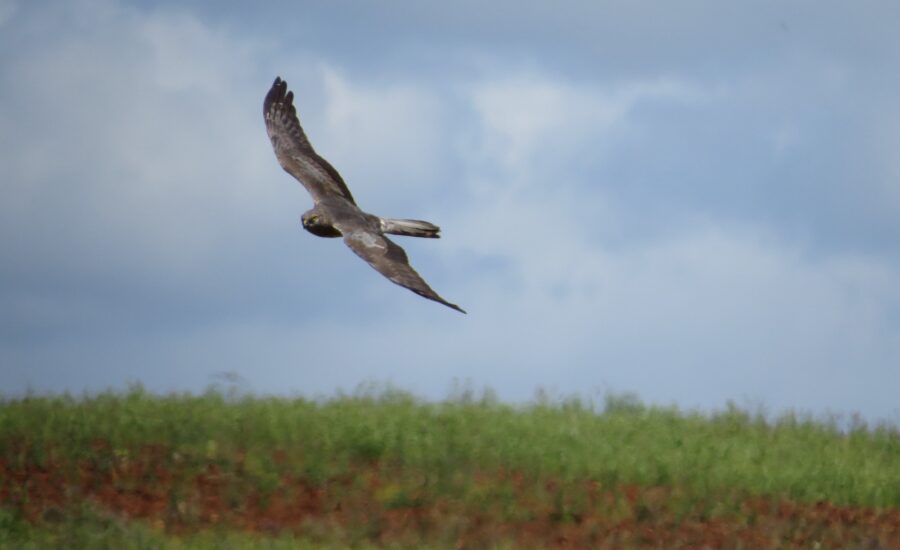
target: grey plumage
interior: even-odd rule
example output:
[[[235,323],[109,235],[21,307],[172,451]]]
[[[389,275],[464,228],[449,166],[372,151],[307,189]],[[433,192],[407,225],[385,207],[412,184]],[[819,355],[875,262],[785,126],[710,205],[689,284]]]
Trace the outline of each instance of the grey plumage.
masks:
[[[402,219],[389,219],[381,218],[381,228],[384,233],[429,238],[439,238],[440,227],[425,221]]]
[[[429,238],[439,238],[440,227],[428,222],[417,220],[382,218],[363,211],[357,206],[347,186],[337,171],[323,158],[315,152],[300,125],[293,102],[293,92],[288,91],[286,83],[280,77],[275,80],[264,101],[263,109],[266,128],[277,158],[283,169],[301,182],[313,198],[314,207],[302,215],[303,228],[319,237],[342,237],[347,246],[389,280],[424,297],[465,313],[463,309],[439,296],[410,265],[405,250],[386,237],[384,233]]]

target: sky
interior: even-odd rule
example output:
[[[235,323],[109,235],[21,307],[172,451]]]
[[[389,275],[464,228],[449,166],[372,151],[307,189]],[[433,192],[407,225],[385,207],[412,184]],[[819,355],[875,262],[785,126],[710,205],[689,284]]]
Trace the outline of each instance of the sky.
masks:
[[[900,3],[875,1],[721,2],[715,0],[603,2],[152,2],[118,0],[0,1],[0,394],[96,392],[140,383],[152,391],[200,391],[225,379],[260,394],[327,396],[372,384],[389,384],[427,399],[441,399],[460,386],[491,389],[506,402],[528,401],[540,390],[558,396],[632,392],[646,403],[709,411],[735,404],[774,413],[787,410],[900,423],[900,33]],[[430,220],[443,228],[441,240],[397,237],[415,267],[439,294],[469,311],[465,316],[389,283],[337,241],[305,233],[299,218],[313,203],[300,184],[279,168],[265,133],[261,105],[275,75],[287,80],[309,140],[343,175],[361,208],[379,215]]]

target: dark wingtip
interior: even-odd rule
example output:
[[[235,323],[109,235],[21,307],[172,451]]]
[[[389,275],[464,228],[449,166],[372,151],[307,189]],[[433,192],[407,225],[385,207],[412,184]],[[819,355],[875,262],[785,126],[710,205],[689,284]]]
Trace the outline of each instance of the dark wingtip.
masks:
[[[446,306],[467,315],[467,312],[457,305],[449,302],[438,295],[432,290],[426,286],[427,290],[405,287],[413,292],[423,297]]]
[[[467,312],[457,305],[448,302],[444,302],[444,304],[451,308],[464,314],[467,314]]]
[[[277,76],[265,98],[263,109],[264,114],[268,112],[274,103],[280,103],[285,101],[287,89],[287,83],[278,76]],[[288,102],[286,103],[291,104],[292,94],[287,92],[287,96],[290,96]]]

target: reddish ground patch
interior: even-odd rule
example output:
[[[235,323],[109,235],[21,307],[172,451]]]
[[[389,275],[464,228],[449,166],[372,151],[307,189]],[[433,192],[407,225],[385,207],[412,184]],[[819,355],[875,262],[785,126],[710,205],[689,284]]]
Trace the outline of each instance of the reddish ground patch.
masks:
[[[341,476],[314,482],[281,451],[270,457],[278,472],[264,482],[247,472],[243,455],[228,461],[189,459],[160,446],[148,446],[129,453],[116,453],[97,440],[95,459],[66,464],[47,451],[38,458],[0,461],[0,506],[15,509],[36,524],[53,523],[87,501],[122,518],[143,520],[170,533],[188,533],[219,525],[267,534],[285,530],[330,540],[367,540],[374,543],[401,543],[413,546],[422,541],[449,543],[460,548],[479,548],[509,540],[523,547],[568,548],[785,548],[835,547],[900,548],[900,510],[881,510],[833,505],[827,502],[809,504],[729,494],[704,497],[678,487],[602,486],[594,481],[566,482],[534,479],[517,472],[484,472],[451,480],[434,480],[424,472],[407,472],[379,463],[360,464]]]

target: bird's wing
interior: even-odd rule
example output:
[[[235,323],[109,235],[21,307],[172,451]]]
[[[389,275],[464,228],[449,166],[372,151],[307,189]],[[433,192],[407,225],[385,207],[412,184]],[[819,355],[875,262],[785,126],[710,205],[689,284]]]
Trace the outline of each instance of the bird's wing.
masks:
[[[317,154],[309,142],[299,122],[293,102],[293,92],[288,92],[286,82],[279,78],[275,80],[264,101],[263,112],[268,135],[273,145],[276,156],[283,169],[299,180],[309,192],[316,203],[326,196],[339,195],[355,205],[353,197],[339,173],[324,159]]]
[[[438,302],[463,313],[466,313],[462,308],[445,300],[436,293],[409,264],[408,257],[402,248],[384,236],[379,234],[360,229],[345,233],[344,241],[355,253],[369,263],[372,267],[393,282],[431,300]]]

